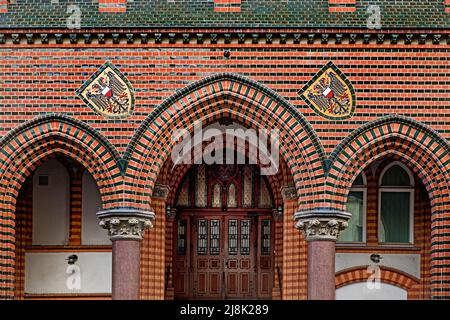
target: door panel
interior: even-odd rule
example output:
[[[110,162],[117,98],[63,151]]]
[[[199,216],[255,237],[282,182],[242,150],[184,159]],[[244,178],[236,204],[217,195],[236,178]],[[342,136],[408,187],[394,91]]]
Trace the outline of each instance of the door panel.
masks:
[[[271,298],[273,276],[272,249],[272,231],[270,221],[270,216],[262,216],[228,212],[222,215],[206,214],[182,214],[177,222],[175,236],[177,238],[174,275],[175,292],[176,298],[209,299],[238,299]]]
[[[252,219],[245,217],[234,217],[225,217],[225,224],[227,227],[227,249],[225,253],[225,264],[226,284],[225,292],[226,298],[232,299],[245,298],[250,298],[254,296],[254,285],[252,280],[254,273],[254,253],[251,244],[254,240],[254,236],[252,232]]]

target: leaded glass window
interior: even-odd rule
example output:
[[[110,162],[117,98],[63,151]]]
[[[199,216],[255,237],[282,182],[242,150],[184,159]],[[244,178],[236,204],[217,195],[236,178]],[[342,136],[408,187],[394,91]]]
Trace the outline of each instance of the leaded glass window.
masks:
[[[221,187],[219,184],[215,184],[213,187],[212,199],[212,203],[211,206],[215,208],[219,208],[222,206],[222,202]]]
[[[238,206],[237,199],[237,191],[236,187],[233,183],[229,185],[228,190],[227,202],[227,206],[231,208],[234,208]]]
[[[244,169],[243,186],[243,200],[242,198],[243,207],[252,207],[253,203],[253,188],[252,167],[248,166],[247,165]]]
[[[270,234],[270,220],[263,220],[261,226],[261,250],[262,250],[261,254],[264,255],[269,255],[270,253],[270,241],[271,243]]]
[[[199,207],[206,207],[207,198],[206,179],[206,169],[205,165],[201,165],[197,168],[196,189],[196,206]]]
[[[197,253],[200,255],[206,255],[207,253],[208,232],[208,220],[204,219],[199,219],[198,222],[198,226],[197,247]]]
[[[250,220],[246,219],[240,221],[241,233],[240,237],[241,247],[241,255],[249,255],[250,251]]]
[[[187,239],[187,221],[184,219],[180,220],[178,220],[178,228],[177,245],[177,249],[178,255],[185,255],[186,253]]]
[[[210,220],[210,254],[212,255],[216,255],[220,254],[220,222],[221,221],[213,219],[215,220]]]
[[[228,222],[228,253],[231,255],[236,255],[238,252],[238,227],[237,220],[235,219],[230,219]]]
[[[260,196],[259,207],[262,208],[268,208],[272,207],[272,204],[270,194],[267,186],[262,176],[260,178]]]

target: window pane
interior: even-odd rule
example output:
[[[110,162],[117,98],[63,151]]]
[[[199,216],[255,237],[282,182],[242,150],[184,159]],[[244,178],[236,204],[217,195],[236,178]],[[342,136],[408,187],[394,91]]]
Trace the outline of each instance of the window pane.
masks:
[[[380,230],[381,242],[396,243],[410,243],[410,236],[409,232],[410,228],[410,192],[381,192],[381,213]]]
[[[382,186],[411,186],[411,182],[408,173],[401,167],[397,165],[394,165],[384,173],[382,181]]]
[[[178,255],[184,255],[186,254],[187,230],[187,221],[183,219],[184,220],[178,220],[178,230],[177,245],[177,249]]]
[[[271,242],[270,235],[270,220],[263,220],[261,226],[262,231],[261,234],[261,244],[262,242],[261,253],[263,255],[269,255],[270,253],[270,240]]]
[[[361,172],[356,178],[354,182],[353,181],[353,186],[364,186],[364,182],[363,177]]]
[[[247,220],[241,220],[240,222],[241,228],[240,232],[241,232],[240,242],[241,248],[241,255],[249,255],[250,251],[250,220],[245,219]]]
[[[200,255],[206,255],[207,253],[207,246],[208,226],[208,220],[202,219],[198,221],[198,226],[197,247],[197,253]]]
[[[236,255],[238,252],[238,239],[237,220],[233,219],[228,221],[228,253],[231,255]]]
[[[219,184],[215,184],[213,187],[212,200],[212,207],[216,208],[220,208],[222,206],[222,202],[221,187]]]
[[[220,221],[218,220],[211,220],[210,223],[210,254],[213,255],[218,255],[220,252]]]
[[[339,241],[348,242],[363,242],[363,222],[364,216],[363,209],[364,211],[363,195],[363,191],[350,191],[348,197],[346,210],[352,214],[352,216],[348,222],[348,228],[341,232],[339,239]]]

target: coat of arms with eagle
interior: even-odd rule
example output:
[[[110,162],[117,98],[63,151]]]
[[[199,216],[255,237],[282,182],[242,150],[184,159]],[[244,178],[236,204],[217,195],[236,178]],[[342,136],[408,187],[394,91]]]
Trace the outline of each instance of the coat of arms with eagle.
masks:
[[[313,110],[320,115],[328,119],[333,119],[337,120],[351,118],[355,110],[355,102],[356,102],[354,90],[351,84],[340,70],[330,61],[311,81],[310,80],[299,93]]]
[[[120,71],[110,62],[106,62],[96,73],[77,90],[77,93],[83,100],[87,104],[96,112],[108,118],[125,118],[132,114],[134,105],[134,93],[130,83]]]

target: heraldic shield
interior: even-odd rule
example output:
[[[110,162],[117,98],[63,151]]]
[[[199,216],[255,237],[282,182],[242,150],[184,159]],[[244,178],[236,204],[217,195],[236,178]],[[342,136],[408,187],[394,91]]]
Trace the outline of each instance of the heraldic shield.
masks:
[[[304,87],[299,93],[310,107],[318,114],[325,118],[333,120],[340,120],[352,117],[355,111],[356,100],[353,86],[343,73],[331,62],[331,61],[320,70]]]
[[[110,62],[106,62],[76,91],[77,95],[91,108],[96,112],[101,115],[108,118],[125,118],[129,116],[133,113],[134,105],[134,92],[130,83],[122,73]]]

